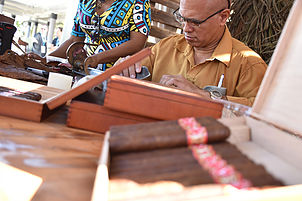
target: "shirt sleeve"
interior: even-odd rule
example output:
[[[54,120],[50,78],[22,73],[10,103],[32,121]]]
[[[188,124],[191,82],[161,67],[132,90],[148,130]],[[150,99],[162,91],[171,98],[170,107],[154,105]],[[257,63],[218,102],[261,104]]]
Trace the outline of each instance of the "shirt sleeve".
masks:
[[[147,36],[149,35],[151,24],[151,14],[150,1],[148,0],[136,0],[133,9],[133,14],[130,20],[130,31],[134,31],[139,32]]]
[[[80,18],[79,14],[81,11],[81,3],[82,1],[80,0],[79,4],[78,5],[76,16],[74,18],[74,23],[71,34],[72,35],[79,37],[85,37],[85,33],[82,30],[80,26]]]
[[[252,106],[253,104],[259,88],[260,86],[266,70],[267,66],[264,62],[260,62],[258,63],[253,65],[248,68],[240,77],[238,84],[237,84],[234,96],[226,96],[229,101],[238,103],[243,104],[248,106]]]

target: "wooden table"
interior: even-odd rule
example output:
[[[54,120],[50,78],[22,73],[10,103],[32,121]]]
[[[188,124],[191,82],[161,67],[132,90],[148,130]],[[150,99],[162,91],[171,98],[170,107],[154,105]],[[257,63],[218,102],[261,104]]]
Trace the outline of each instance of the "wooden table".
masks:
[[[99,157],[102,146],[104,135],[97,133],[65,127],[65,123],[67,115],[67,106],[61,108],[47,119],[40,123],[33,122],[0,116],[0,161],[17,168],[38,176],[42,178],[43,182],[32,200],[36,201],[62,201],[90,201]]]

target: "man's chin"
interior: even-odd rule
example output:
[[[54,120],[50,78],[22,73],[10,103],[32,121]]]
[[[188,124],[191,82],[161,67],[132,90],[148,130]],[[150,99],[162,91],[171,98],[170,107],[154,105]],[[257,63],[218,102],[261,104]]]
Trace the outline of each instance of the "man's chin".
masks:
[[[195,41],[187,40],[186,40],[189,45],[193,47],[199,47],[200,44]]]
[[[196,46],[198,43],[198,41],[196,41],[196,38],[190,37],[185,37],[185,39],[189,45],[194,46]]]

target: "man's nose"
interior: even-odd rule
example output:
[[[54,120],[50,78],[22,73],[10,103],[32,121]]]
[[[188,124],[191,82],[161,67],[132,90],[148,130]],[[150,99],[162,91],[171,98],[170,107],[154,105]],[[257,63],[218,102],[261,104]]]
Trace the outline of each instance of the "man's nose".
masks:
[[[194,30],[192,26],[189,22],[185,21],[183,23],[183,31],[186,32],[192,32]]]

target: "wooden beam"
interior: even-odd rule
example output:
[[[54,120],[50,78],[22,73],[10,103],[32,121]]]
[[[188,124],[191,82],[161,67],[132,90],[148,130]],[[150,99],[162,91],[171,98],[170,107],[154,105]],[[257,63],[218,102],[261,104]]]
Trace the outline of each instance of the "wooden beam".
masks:
[[[172,26],[176,28],[182,28],[180,23],[177,22],[174,17],[173,14],[169,13],[156,9],[152,7],[151,6],[151,11],[152,21],[159,22],[163,24]]]
[[[152,26],[151,30],[150,31],[150,35],[157,38],[161,39],[169,36],[177,34],[175,33],[177,32],[170,31],[166,29],[161,28],[156,26]]]
[[[176,10],[179,6],[179,0],[151,0],[151,2],[160,4],[168,7],[174,10]]]

